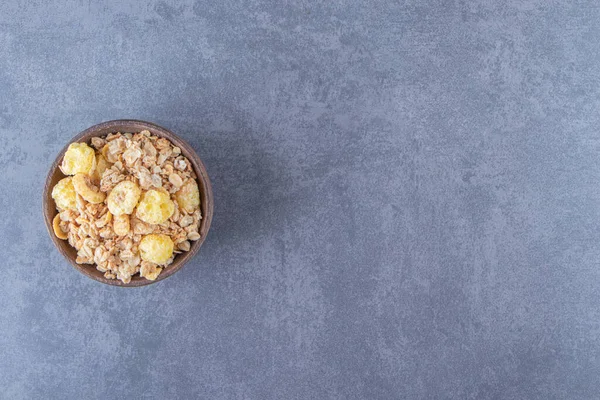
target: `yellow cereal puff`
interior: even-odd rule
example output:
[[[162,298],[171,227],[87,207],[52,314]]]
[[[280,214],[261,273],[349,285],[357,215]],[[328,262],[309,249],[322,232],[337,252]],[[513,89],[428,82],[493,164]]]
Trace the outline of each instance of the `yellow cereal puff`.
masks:
[[[107,197],[107,205],[110,212],[115,216],[132,213],[137,204],[141,194],[141,190],[137,184],[131,181],[122,181],[114,187]]]
[[[59,210],[76,209],[76,193],[72,181],[72,177],[68,177],[62,179],[56,184],[52,190],[52,197],[55,201],[56,205]]]
[[[180,208],[190,213],[191,213],[198,209],[200,204],[200,199],[198,186],[195,180],[191,179],[183,185],[180,190],[176,192],[175,197],[177,201]]]
[[[142,260],[158,264],[164,264],[173,256],[174,244],[169,236],[162,234],[151,234],[143,237],[139,245],[139,249]]]
[[[173,215],[175,208],[173,201],[171,201],[169,193],[166,190],[162,189],[153,189],[149,190],[143,194],[137,208],[136,215],[139,219],[147,223],[154,224],[160,224],[165,222]]]
[[[63,160],[60,166],[61,171],[66,175],[74,175],[78,173],[90,173],[95,164],[95,151],[85,143],[71,143],[69,146],[63,158]]]
[[[100,192],[98,188],[91,183],[89,176],[83,173],[77,173],[72,179],[73,186],[77,194],[78,194],[85,200],[89,202],[94,204],[98,204],[103,202],[106,196],[104,193]]]

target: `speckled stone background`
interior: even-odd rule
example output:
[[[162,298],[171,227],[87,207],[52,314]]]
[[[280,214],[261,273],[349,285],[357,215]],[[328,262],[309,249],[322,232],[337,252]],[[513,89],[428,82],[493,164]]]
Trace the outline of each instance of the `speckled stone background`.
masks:
[[[295,1],[20,1],[0,1],[0,297],[0,399],[599,399],[600,389],[600,7],[596,1],[511,0]],[[170,128],[188,140],[204,160],[213,182],[216,207],[212,230],[199,255],[178,274],[159,284],[137,289],[120,289],[93,282],[73,269],[53,247],[41,219],[41,192],[47,169],[61,147],[78,132],[95,123],[116,118],[143,118]]]

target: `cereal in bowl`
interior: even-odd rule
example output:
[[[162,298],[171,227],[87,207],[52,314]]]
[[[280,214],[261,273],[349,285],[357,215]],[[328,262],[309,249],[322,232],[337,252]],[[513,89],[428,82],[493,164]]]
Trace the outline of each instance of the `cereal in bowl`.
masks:
[[[152,135],[148,130],[137,133],[115,133],[102,137],[93,137],[89,145],[85,143],[74,143],[69,146],[59,168],[67,176],[59,181],[51,191],[58,213],[53,222],[54,233],[60,239],[67,240],[77,251],[76,262],[80,264],[92,264],[109,279],[118,279],[127,284],[136,273],[147,280],[154,280],[170,265],[177,254],[190,250],[190,241],[200,240],[199,227],[201,217],[199,191],[195,173],[189,160],[181,154],[181,150],[166,139]]]

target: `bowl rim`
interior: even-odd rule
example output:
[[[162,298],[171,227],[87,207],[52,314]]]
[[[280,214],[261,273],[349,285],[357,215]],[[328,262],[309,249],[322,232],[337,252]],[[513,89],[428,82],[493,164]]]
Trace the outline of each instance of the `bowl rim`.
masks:
[[[183,139],[171,131],[154,123],[142,120],[132,119],[119,119],[99,123],[84,130],[72,138],[68,142],[58,153],[48,172],[43,193],[42,205],[45,225],[53,243],[66,260],[77,270],[86,276],[94,280],[108,285],[122,287],[138,287],[153,284],[168,278],[178,271],[197,254],[205,240],[211,225],[214,209],[214,203],[211,183],[205,165],[192,147]],[[182,150],[182,154],[192,163],[200,189],[202,217],[199,231],[201,238],[191,244],[190,250],[177,255],[173,263],[161,272],[157,279],[153,281],[142,278],[138,275],[133,277],[129,283],[124,283],[118,279],[108,279],[96,272],[95,264],[77,264],[72,256],[67,253],[64,244],[70,247],[67,241],[57,238],[53,231],[52,220],[58,212],[51,198],[52,181],[60,163],[69,145],[85,138],[86,144],[92,137],[103,136],[111,132],[143,131],[148,129],[152,134],[166,138]],[[128,126],[136,126],[136,130],[122,129]],[[47,207],[51,200],[53,207]]]

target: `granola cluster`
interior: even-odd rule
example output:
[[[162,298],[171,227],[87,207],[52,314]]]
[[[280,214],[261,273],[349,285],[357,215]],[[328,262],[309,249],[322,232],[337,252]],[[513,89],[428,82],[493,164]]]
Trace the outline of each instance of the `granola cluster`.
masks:
[[[190,162],[169,140],[152,135],[148,130],[137,133],[120,133],[108,134],[105,138],[96,137],[91,139],[91,147],[85,143],[74,143],[69,146],[60,166],[61,171],[67,176],[59,181],[51,192],[58,211],[53,221],[54,232],[58,238],[65,240],[78,251],[76,262],[80,264],[94,264],[108,279],[118,279],[127,284],[136,273],[149,280],[155,280],[165,267],[171,264],[176,254],[190,250],[190,241],[201,239],[198,230],[201,217],[199,191],[194,171]]]

